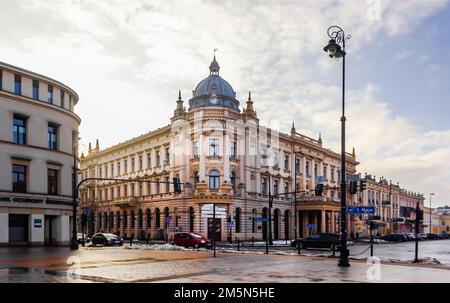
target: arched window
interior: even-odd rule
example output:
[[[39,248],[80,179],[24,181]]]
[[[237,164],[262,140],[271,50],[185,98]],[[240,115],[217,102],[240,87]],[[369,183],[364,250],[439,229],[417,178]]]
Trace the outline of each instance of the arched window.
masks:
[[[143,228],[143,214],[142,209],[139,209],[138,214],[138,228],[141,229]]]
[[[236,233],[240,233],[241,231],[241,210],[240,208],[236,208],[235,213],[235,231]]]
[[[164,223],[165,228],[168,228],[169,226],[170,218],[169,209],[167,206],[164,210]]]
[[[189,230],[190,232],[194,232],[194,222],[195,216],[193,207],[189,207]]]
[[[234,172],[231,172],[230,175],[230,181],[232,185],[233,190],[236,190],[236,177]]]
[[[147,228],[151,228],[151,211],[148,207],[146,210],[146,224]]]
[[[160,210],[161,209],[157,208],[155,210],[155,228],[160,228]]]
[[[126,229],[128,228],[128,216],[127,211],[124,211],[123,214],[123,228]]]
[[[200,182],[199,177],[199,176],[198,172],[195,172],[194,177],[194,184],[198,184]]]
[[[100,213],[98,213],[97,218],[97,222],[98,228],[96,229],[101,230],[102,226],[102,214]]]
[[[220,183],[220,173],[217,171],[214,170],[210,172],[209,181],[209,185],[210,189],[219,189]]]
[[[252,233],[256,233],[256,225],[257,211],[258,210],[254,209],[252,211]]]
[[[116,214],[116,228],[119,230],[121,226],[121,220],[120,211],[117,211]]]
[[[133,210],[131,210],[130,215],[130,220],[131,222],[130,221],[131,228],[135,228],[135,211]]]

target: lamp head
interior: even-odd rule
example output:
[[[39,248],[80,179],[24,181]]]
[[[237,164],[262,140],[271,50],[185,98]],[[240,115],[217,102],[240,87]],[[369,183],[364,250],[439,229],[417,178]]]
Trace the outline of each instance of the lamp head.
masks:
[[[337,44],[335,39],[330,39],[328,45],[325,46],[323,50],[328,53],[330,58],[337,59],[341,58],[341,57],[345,56],[345,52],[342,50],[340,45],[338,44]]]

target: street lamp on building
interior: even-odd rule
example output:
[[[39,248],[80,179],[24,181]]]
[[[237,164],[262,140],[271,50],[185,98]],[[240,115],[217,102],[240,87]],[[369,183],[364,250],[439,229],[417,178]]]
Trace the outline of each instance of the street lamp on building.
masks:
[[[340,255],[338,265],[347,267],[351,265],[348,260],[349,252],[347,248],[347,222],[346,218],[347,214],[346,207],[346,163],[345,140],[345,124],[346,120],[345,113],[345,62],[346,54],[345,50],[346,40],[351,39],[350,35],[346,36],[342,28],[338,26],[331,26],[327,32],[328,36],[330,39],[328,45],[325,46],[323,50],[328,53],[330,58],[336,59],[343,58],[342,83],[342,105],[341,128],[341,182],[340,187],[341,213],[341,238]]]
[[[77,237],[77,195],[78,197],[77,188],[77,177],[78,171],[77,167],[78,147],[80,138],[78,136],[78,132],[74,132],[74,138],[75,140],[73,146],[73,164],[72,187],[72,191],[73,191],[72,195],[73,199],[72,204],[73,209],[72,210],[72,220],[73,224],[72,229],[72,235],[70,247],[71,250],[78,250],[79,247]]]

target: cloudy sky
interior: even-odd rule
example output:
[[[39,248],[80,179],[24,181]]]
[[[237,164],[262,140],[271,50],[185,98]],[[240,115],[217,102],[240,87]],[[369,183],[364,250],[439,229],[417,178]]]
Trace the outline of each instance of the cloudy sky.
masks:
[[[185,101],[189,99],[197,83],[207,76],[214,48],[218,48],[217,58],[221,67],[221,76],[230,82],[243,104],[250,89],[262,124],[288,132],[293,120],[299,132],[316,138],[321,131],[325,146],[339,151],[340,129],[341,63],[329,59],[322,49],[327,42],[326,29],[333,24],[341,25],[352,37],[347,43],[348,150],[355,146],[361,171],[384,177],[425,195],[434,192],[433,205],[450,204],[450,47],[450,2],[446,0],[336,0],[220,1],[198,0],[181,1],[156,0],[134,1],[112,0],[0,0],[1,39],[0,60],[58,79],[73,88],[81,96],[77,111],[82,120],[80,131],[84,146],[98,138],[102,148],[169,124],[179,89]]]

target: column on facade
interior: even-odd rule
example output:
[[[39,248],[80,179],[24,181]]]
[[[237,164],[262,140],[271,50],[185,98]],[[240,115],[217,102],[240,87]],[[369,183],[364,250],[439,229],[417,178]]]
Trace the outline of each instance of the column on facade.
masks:
[[[315,177],[316,177],[314,173],[315,173],[315,159],[313,158],[311,162],[311,171],[312,179],[311,177],[312,185],[312,189],[316,188],[315,187],[315,180],[316,182]]]
[[[205,147],[206,142],[204,142],[205,139],[203,134],[200,134],[199,137],[199,148],[200,152],[199,159],[199,170],[198,174],[199,178],[199,182],[202,182],[206,180],[205,153],[206,152]]]
[[[336,228],[335,213],[334,211],[330,211],[331,227],[330,232],[332,233],[336,233]]]
[[[326,212],[325,210],[321,210],[321,224],[320,231],[322,232],[326,232],[326,222],[327,224],[326,216]]]
[[[230,179],[230,153],[229,155],[230,147],[230,136],[227,131],[225,131],[223,139],[224,140],[223,149],[224,168],[224,182],[225,180],[228,184],[231,182]]]
[[[306,158],[304,155],[302,158],[303,169],[302,170],[303,177],[302,180],[303,186],[303,190],[306,190],[306,180],[307,176],[306,167]]]

